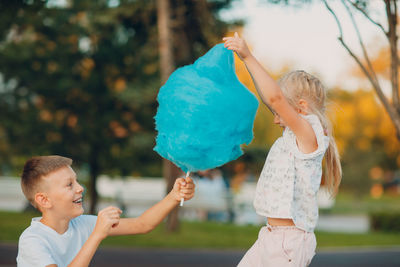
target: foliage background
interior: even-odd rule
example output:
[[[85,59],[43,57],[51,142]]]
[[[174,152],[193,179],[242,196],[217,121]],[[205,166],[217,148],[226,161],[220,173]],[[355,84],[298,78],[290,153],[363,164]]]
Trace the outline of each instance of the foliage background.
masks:
[[[155,134],[153,117],[157,107],[156,97],[160,83],[155,1],[131,0],[109,1],[69,0],[65,6],[57,6],[54,1],[24,0],[13,1],[1,1],[0,51],[0,175],[19,176],[24,161],[32,155],[45,154],[59,154],[72,157],[83,179],[94,185],[99,173],[114,176],[161,176],[161,158],[153,151]],[[400,156],[400,145],[388,116],[358,70],[349,71],[349,77],[360,79],[360,89],[351,92],[338,88],[328,88],[331,102],[329,112],[342,158],[344,172],[342,190],[352,192],[360,196],[379,193],[388,184],[399,178]],[[223,22],[218,15],[220,11],[229,8],[231,1],[178,1],[171,1],[174,53],[174,58],[178,67],[192,62],[214,45],[221,42],[222,37],[241,30],[242,21]],[[225,167],[230,177],[235,175],[235,164],[244,163],[247,172],[256,178],[261,170],[270,146],[282,131],[272,123],[272,116],[265,107],[260,105],[254,127],[255,140],[245,149],[245,155]],[[383,79],[388,77],[387,69],[389,60],[387,48],[380,44],[369,44],[383,47],[374,57],[372,62]],[[252,92],[256,92],[244,65],[236,58],[237,76]],[[288,65],[272,75],[277,78],[292,67]]]

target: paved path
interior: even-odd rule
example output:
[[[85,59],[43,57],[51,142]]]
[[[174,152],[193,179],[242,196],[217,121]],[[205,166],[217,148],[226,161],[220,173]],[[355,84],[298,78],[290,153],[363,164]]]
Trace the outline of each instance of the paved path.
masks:
[[[92,262],[91,266],[96,267],[104,267],[108,266],[119,267],[131,266],[134,267],[187,267],[231,267],[237,264],[245,252],[240,250],[221,251],[211,250],[181,250],[159,249],[115,248],[103,248],[98,250]],[[310,267],[354,267],[358,266],[367,267],[400,267],[400,247],[383,249],[381,248],[357,249],[343,249],[332,251],[320,251],[314,258]],[[15,266],[15,259],[17,252],[17,247],[13,244],[0,244],[0,267]]]

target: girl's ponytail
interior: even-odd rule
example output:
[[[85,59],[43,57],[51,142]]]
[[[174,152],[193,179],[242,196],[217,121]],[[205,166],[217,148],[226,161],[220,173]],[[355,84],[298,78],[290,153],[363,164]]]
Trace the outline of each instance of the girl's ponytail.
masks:
[[[319,118],[324,129],[325,129],[326,133],[329,138],[329,145],[326,152],[325,157],[325,172],[324,179],[325,177],[324,183],[327,187],[328,191],[333,198],[338,192],[339,186],[341,182],[342,176],[342,171],[338,149],[332,133],[332,128],[328,119],[325,114],[317,111],[315,113]]]
[[[336,143],[331,133],[328,133],[329,141],[329,145],[326,152],[325,159],[326,168],[325,177],[325,183],[332,197],[337,195],[342,176],[342,171],[339,154]]]

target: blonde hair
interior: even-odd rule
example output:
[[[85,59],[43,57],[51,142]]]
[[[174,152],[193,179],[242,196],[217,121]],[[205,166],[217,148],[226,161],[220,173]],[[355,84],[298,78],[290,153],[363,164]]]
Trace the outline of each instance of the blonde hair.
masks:
[[[325,175],[325,183],[332,197],[336,195],[342,178],[342,171],[340,161],[340,157],[338,151],[337,146],[333,137],[332,128],[329,120],[326,114],[326,91],[320,80],[304,71],[300,70],[287,73],[283,77],[279,79],[278,83],[280,86],[285,97],[292,106],[297,109],[302,109],[299,105],[299,100],[304,99],[308,104],[309,112],[313,114],[317,115],[323,127],[325,132],[329,138],[329,145],[325,157],[325,164],[326,168]]]
[[[26,161],[21,178],[21,184],[22,190],[25,196],[36,209],[37,207],[34,198],[39,189],[39,184],[42,177],[47,175],[64,167],[70,166],[72,163],[72,159],[55,155],[50,156],[40,156],[34,157]]]

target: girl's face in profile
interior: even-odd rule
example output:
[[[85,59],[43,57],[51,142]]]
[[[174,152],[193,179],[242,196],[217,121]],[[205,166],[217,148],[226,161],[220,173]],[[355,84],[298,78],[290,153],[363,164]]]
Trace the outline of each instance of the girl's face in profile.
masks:
[[[303,110],[308,110],[308,104],[306,100],[302,99],[301,99],[298,101],[298,105],[302,108],[297,108],[295,107],[296,112],[300,114],[306,115],[309,113]],[[279,116],[277,112],[276,112],[271,108],[269,107],[274,116],[274,118],[273,122],[283,128],[284,128],[287,126],[284,120]]]
[[[281,128],[285,128],[286,126],[285,122],[283,120],[277,113],[273,112],[274,116],[274,121],[273,119],[274,124],[276,124],[280,126]]]

